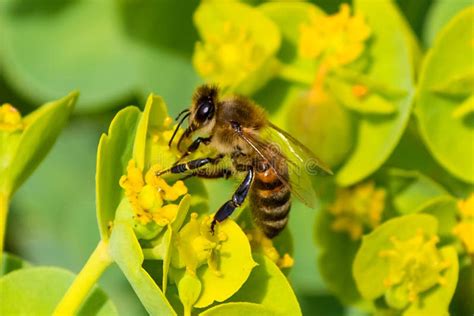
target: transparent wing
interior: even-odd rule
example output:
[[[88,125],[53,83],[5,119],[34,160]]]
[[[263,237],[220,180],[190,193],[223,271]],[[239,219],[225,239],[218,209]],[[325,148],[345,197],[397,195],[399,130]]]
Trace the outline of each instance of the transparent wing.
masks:
[[[269,126],[260,132],[258,136],[247,134],[243,131],[238,135],[252,147],[261,158],[265,159],[276,173],[281,181],[290,187],[291,193],[309,207],[314,207],[316,197],[312,183],[312,177],[316,175],[329,175],[333,172],[307,148],[292,136],[271,123]],[[289,177],[281,173],[282,168],[278,164],[285,161],[288,169]]]
[[[329,166],[328,166],[318,158],[316,156],[312,151],[300,142],[290,134],[271,123],[269,123],[270,129],[265,130],[263,137],[265,137],[267,133],[272,141],[276,138],[280,138],[279,139],[291,153],[290,158],[311,168],[311,170],[308,170],[311,175],[333,175],[333,173]],[[276,137],[274,136],[279,135]]]

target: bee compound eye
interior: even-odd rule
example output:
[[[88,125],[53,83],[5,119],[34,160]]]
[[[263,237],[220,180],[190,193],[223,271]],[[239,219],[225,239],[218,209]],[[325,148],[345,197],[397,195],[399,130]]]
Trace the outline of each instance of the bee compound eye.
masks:
[[[214,113],[214,107],[211,101],[205,101],[201,103],[197,111],[196,115],[196,119],[201,122],[203,122],[207,120],[208,119],[212,118],[212,117]]]

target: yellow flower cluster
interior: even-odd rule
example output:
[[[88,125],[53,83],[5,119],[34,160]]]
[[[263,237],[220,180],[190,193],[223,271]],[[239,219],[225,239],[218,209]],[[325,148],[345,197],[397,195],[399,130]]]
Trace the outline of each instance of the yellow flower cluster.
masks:
[[[413,238],[401,241],[393,236],[390,240],[394,247],[393,249],[380,251],[379,256],[387,259],[389,267],[389,274],[384,281],[384,285],[388,288],[392,288],[396,292],[395,297],[406,303],[413,302],[417,299],[419,294],[429,289],[438,284],[444,284],[445,280],[440,273],[449,267],[449,262],[443,258],[436,245],[440,241],[437,236],[427,237],[422,230],[418,230]]]
[[[8,132],[13,132],[24,129],[24,126],[20,112],[14,107],[10,104],[6,103],[0,106],[0,130]]]
[[[273,245],[273,241],[265,236],[261,230],[255,229],[248,233],[247,232],[247,236],[250,242],[251,246],[254,251],[262,251],[264,255],[274,262],[280,269],[286,268],[291,268],[294,264],[294,259],[286,252],[282,257]]]
[[[198,213],[192,213],[190,220],[180,231],[175,240],[173,249],[179,253],[172,256],[172,265],[177,268],[187,267],[185,269],[193,275],[195,275],[197,268],[206,263],[215,273],[219,275],[218,256],[217,252],[220,250],[221,244],[227,240],[227,235],[223,232],[219,232],[216,226],[216,231],[213,235],[210,230],[210,225],[212,220],[209,216],[205,216],[198,220]]]
[[[386,191],[380,188],[376,189],[373,182],[367,182],[350,189],[339,189],[334,203],[329,208],[330,213],[336,217],[330,226],[334,231],[341,232],[348,232],[352,240],[358,240],[364,234],[364,228],[374,229],[380,223],[385,204]]]
[[[160,170],[160,166],[154,165],[150,168],[144,178],[142,171],[136,165],[133,159],[129,161],[127,168],[127,175],[122,176],[120,180],[120,186],[125,190],[125,194],[132,207],[138,221],[143,225],[145,225],[154,220],[159,226],[164,226],[174,221],[178,210],[178,205],[169,203],[164,206],[164,201],[175,201],[181,196],[187,193],[187,189],[182,181],[178,181],[170,187],[162,178],[156,176],[156,172]]]
[[[338,13],[328,16],[311,12],[309,24],[302,24],[300,28],[299,53],[302,57],[311,59],[322,58],[326,66],[331,68],[348,64],[356,60],[363,52],[365,47],[364,42],[371,36],[371,31],[362,15],[358,14],[350,17],[350,9],[348,4],[342,4]]]
[[[474,192],[465,200],[458,201],[458,207],[460,216],[460,220],[458,224],[454,227],[453,232],[462,242],[465,246],[466,250],[469,254],[474,254]]]
[[[199,74],[211,82],[217,82],[223,86],[229,86],[234,83],[239,82],[249,73],[255,70],[261,63],[264,57],[263,48],[252,38],[251,33],[242,26],[233,23],[229,21],[224,24],[221,34],[220,32],[208,37],[205,42],[197,42],[193,61],[195,67]]]

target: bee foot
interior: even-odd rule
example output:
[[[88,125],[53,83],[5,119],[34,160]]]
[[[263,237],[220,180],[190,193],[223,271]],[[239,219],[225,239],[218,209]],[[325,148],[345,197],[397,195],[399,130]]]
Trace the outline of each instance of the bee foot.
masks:
[[[168,172],[169,170],[167,169],[165,170],[157,171],[155,174],[155,176],[159,177]]]
[[[217,223],[216,219],[213,219],[210,226],[210,231],[213,236],[215,233],[215,226]]]

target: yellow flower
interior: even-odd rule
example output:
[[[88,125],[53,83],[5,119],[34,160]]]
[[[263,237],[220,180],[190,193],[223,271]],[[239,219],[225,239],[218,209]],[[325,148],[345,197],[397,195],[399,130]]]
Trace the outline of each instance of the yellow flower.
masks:
[[[174,204],[170,204],[162,205],[166,202],[175,201],[181,196],[187,193],[187,189],[182,181],[178,181],[171,186],[161,178],[156,176],[156,172],[160,170],[160,166],[154,165],[150,168],[144,178],[142,171],[136,165],[133,159],[129,161],[127,168],[127,174],[122,176],[120,180],[120,186],[125,190],[125,194],[136,216],[136,218],[143,226],[152,221],[156,222],[159,226],[164,226],[174,221],[178,210],[178,205]]]
[[[386,190],[380,188],[376,189],[373,182],[367,182],[350,189],[339,189],[334,203],[329,208],[330,213],[336,217],[331,225],[332,230],[339,232],[348,232],[352,240],[358,240],[363,234],[365,228],[374,229],[380,222],[385,203]]]
[[[354,61],[363,53],[365,46],[364,42],[370,37],[371,31],[362,15],[358,14],[350,17],[350,7],[346,4],[342,4],[339,12],[333,15],[327,16],[311,12],[309,24],[302,24],[300,28],[299,53],[302,57],[314,59],[321,58],[328,67],[331,68],[348,64]]]
[[[255,71],[261,64],[265,58],[264,48],[252,37],[252,33],[243,26],[227,21],[220,33],[215,33],[204,42],[197,42],[193,59],[194,66],[199,74],[211,82],[216,82],[223,86],[230,86],[241,81],[251,72]]]
[[[474,193],[470,193],[472,194],[465,200],[458,201],[458,206],[460,217],[459,223],[455,226],[453,230],[453,234],[457,236],[461,240],[469,254],[474,254]]]
[[[264,255],[274,262],[280,268],[291,268],[294,264],[294,259],[286,252],[282,257],[273,245],[273,241],[265,236],[262,231],[258,229],[254,229],[247,234],[251,246],[254,251],[262,251]]]
[[[389,289],[386,295],[387,300],[391,306],[395,306],[400,309],[405,307],[408,303],[416,301],[419,294],[429,289],[438,284],[444,284],[445,280],[440,273],[449,267],[449,262],[443,258],[436,245],[439,241],[437,236],[427,237],[421,229],[410,239],[404,240],[400,240],[394,237],[390,240],[393,245],[393,249],[383,250],[378,255],[387,259],[389,269],[389,273],[384,281],[385,285]]]
[[[181,229],[175,240],[174,248],[178,253],[172,256],[172,265],[176,268],[181,268],[186,267],[187,271],[194,275],[199,267],[207,263],[210,268],[217,274],[219,274],[218,259],[218,252],[222,243],[227,240],[227,235],[223,232],[219,232],[217,227],[214,234],[211,233],[210,226],[212,220],[209,216],[205,216],[198,220],[198,213],[192,213],[190,221]]]
[[[0,130],[8,132],[13,132],[24,129],[24,127],[21,115],[19,111],[10,104],[6,103],[0,106]]]

